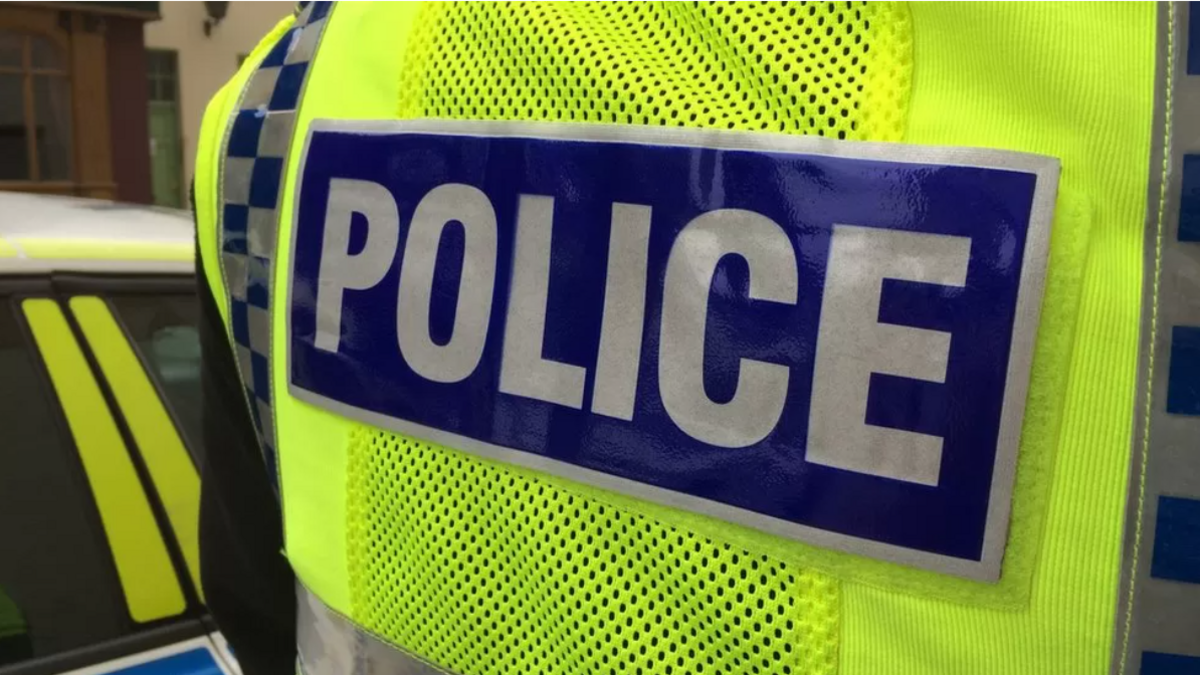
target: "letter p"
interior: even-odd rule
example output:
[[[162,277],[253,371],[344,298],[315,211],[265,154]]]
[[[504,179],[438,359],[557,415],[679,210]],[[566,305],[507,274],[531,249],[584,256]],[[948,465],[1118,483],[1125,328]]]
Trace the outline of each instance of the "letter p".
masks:
[[[398,245],[399,231],[398,207],[390,191],[383,185],[370,181],[334,178],[330,182],[317,284],[315,347],[330,352],[339,351],[343,295],[346,290],[366,290],[379,283],[390,269]],[[354,213],[361,213],[367,220],[366,239],[361,251],[354,254],[349,253],[351,223]]]

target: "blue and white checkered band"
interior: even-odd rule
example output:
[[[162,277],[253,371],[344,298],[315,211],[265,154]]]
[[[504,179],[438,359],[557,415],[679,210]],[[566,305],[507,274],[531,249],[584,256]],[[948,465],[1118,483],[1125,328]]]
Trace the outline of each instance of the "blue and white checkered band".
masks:
[[[220,217],[221,263],[238,366],[271,480],[277,480],[271,386],[271,292],[272,264],[276,247],[278,210],[287,157],[302,89],[333,2],[313,2],[302,5],[293,27],[283,34],[258,66],[247,83],[227,127],[221,172]]]

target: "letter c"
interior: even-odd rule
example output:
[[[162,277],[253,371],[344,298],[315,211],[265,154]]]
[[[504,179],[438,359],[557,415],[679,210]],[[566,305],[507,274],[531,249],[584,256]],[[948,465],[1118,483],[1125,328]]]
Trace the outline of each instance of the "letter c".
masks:
[[[720,209],[701,214],[682,229],[671,248],[666,269],[658,363],[660,395],[667,413],[681,430],[698,440],[716,446],[733,448],[749,446],[764,439],[778,424],[786,399],[789,367],[742,357],[735,394],[726,404],[712,401],[704,390],[705,333],[710,287],[719,261],[726,255],[740,255],[749,266],[749,299],[795,304],[798,295],[797,266],[792,243],[782,228],[772,220],[755,212],[738,209]]]

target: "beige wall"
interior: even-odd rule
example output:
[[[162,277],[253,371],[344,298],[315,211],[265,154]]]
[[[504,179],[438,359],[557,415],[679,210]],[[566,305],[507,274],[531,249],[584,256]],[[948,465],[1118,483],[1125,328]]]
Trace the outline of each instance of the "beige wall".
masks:
[[[185,185],[190,185],[195,159],[197,139],[203,113],[209,99],[236,71],[239,55],[249,53],[263,36],[294,8],[293,2],[230,1],[225,19],[213,29],[210,37],[204,35],[205,10],[203,1],[165,2],[160,4],[162,20],[147,23],[145,27],[146,48],[177,50],[179,63],[181,122],[184,147]]]

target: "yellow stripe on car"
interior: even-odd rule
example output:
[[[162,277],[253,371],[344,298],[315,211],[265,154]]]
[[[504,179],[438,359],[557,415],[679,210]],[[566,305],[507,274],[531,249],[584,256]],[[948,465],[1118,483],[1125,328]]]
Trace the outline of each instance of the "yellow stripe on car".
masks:
[[[189,242],[168,242],[122,241],[109,239],[63,238],[50,238],[22,237],[13,239],[11,243],[20,249],[25,257],[39,259],[77,259],[143,261],[175,261],[190,262],[194,260],[194,248]]]
[[[128,340],[104,301],[95,296],[81,296],[70,299],[69,305],[94,353],[124,415],[170,521],[195,587],[202,595],[200,578],[198,533],[200,493],[200,481],[198,473],[171,418]]]
[[[49,299],[30,299],[23,302],[22,307],[63,409],[86,474],[112,553],[129,612],[134,621],[142,623],[177,615],[184,611],[186,604],[183,592],[127,449],[98,386],[58,304]]]

